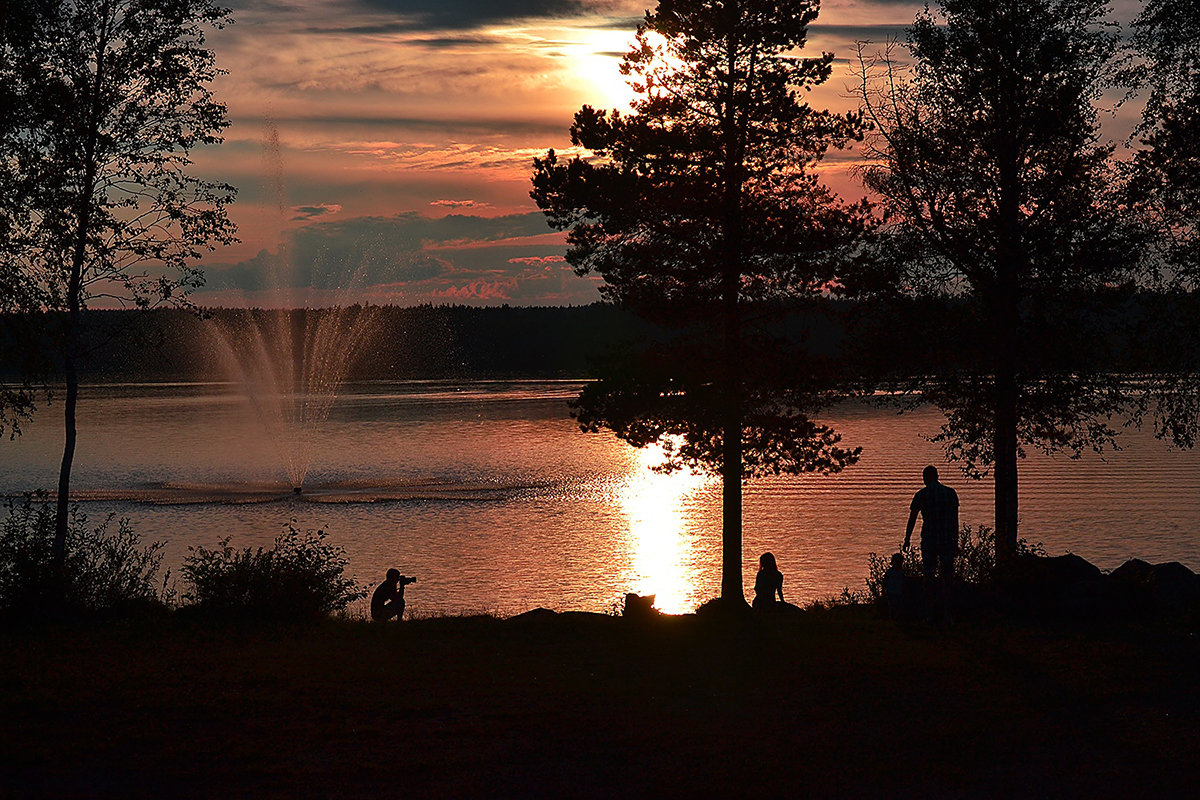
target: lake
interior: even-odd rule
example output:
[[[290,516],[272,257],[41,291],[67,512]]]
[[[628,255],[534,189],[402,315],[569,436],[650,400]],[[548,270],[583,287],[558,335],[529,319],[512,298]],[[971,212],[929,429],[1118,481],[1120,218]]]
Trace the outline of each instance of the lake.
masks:
[[[352,574],[373,586],[391,565],[420,578],[408,591],[409,609],[416,613],[487,612],[510,614],[537,607],[605,611],[630,591],[656,595],[659,609],[686,612],[720,592],[720,483],[701,474],[652,472],[656,452],[631,448],[608,434],[581,434],[566,408],[583,381],[368,382],[345,387],[326,423],[305,438],[312,464],[301,495],[292,494],[276,450],[237,385],[213,383],[123,384],[83,388],[74,482],[83,509],[94,522],[110,511],[129,518],[143,539],[165,541],[164,567],[178,569],[191,545],[211,547],[227,535],[235,546],[268,546],[285,524],[329,530],[331,541],[346,548]],[[960,493],[962,522],[991,524],[991,484],[966,480],[925,437],[935,433],[943,417],[931,407],[903,413],[849,401],[825,416],[850,444],[864,447],[861,462],[838,476],[782,477],[752,481],[746,486],[744,516],[745,585],[750,592],[759,553],[769,549],[777,555],[788,601],[800,603],[863,587],[869,552],[892,553],[903,539],[909,501],[928,462]],[[1124,433],[1121,451],[1076,460],[1032,454],[1021,463],[1021,533],[1053,554],[1071,551],[1109,569],[1132,557],[1200,566],[1200,453],[1170,449],[1145,431]],[[60,402],[42,409],[20,439],[0,443],[0,494],[55,487],[62,443]]]

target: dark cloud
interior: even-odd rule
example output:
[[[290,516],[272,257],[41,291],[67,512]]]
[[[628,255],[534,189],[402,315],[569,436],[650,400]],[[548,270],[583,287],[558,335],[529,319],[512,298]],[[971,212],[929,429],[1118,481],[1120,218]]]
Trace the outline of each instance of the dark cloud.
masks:
[[[433,37],[410,39],[406,40],[406,44],[441,49],[448,49],[461,47],[500,46],[510,44],[507,40],[479,35],[461,35],[457,36]]]
[[[515,257],[507,259],[508,263],[532,265],[538,264],[545,265],[543,264],[565,263],[565,257],[560,255],[552,255],[548,256],[533,256]]]
[[[304,28],[305,32],[315,34],[389,35],[429,31],[459,31],[529,19],[561,19],[586,17],[617,12],[627,15],[631,2],[619,0],[358,0],[357,9],[373,16],[356,15],[351,11],[343,11],[344,24],[331,17]],[[239,5],[248,10],[273,12],[304,12],[300,7],[286,4],[246,0]],[[440,41],[460,43],[464,40],[454,35]],[[641,18],[633,17],[634,25]]]
[[[490,206],[489,203],[477,201],[472,199],[439,199],[430,201],[429,205],[434,207],[457,208],[485,208]]]
[[[589,22],[581,27],[586,29],[599,30],[625,30],[634,31],[637,27],[643,23],[645,18],[642,14],[635,16],[622,16],[610,17]]]
[[[305,221],[315,219],[322,216],[339,213],[342,209],[341,204],[327,204],[323,203],[318,205],[308,205],[294,206],[291,210],[294,215],[291,219],[293,221]]]
[[[287,0],[234,0],[229,4],[233,9],[235,16],[241,12],[254,11],[275,14],[303,11],[305,7],[295,2],[287,2]]]
[[[530,18],[564,18],[602,11],[613,6],[602,0],[361,0],[366,7],[393,13],[409,25],[409,29],[469,29],[485,25]]]
[[[463,118],[382,116],[365,109],[361,115],[344,114],[282,115],[272,117],[272,121],[282,128],[289,125],[342,126],[358,126],[383,129],[439,133],[452,132],[461,133],[494,134],[498,133],[560,136],[565,126],[561,121],[552,123],[524,118],[493,119],[483,118],[469,119]],[[240,126],[261,126],[262,117],[231,117],[232,122]]]
[[[859,25],[823,24],[817,22],[810,25],[810,33],[819,34],[854,40],[863,40],[880,41],[890,38],[903,38],[905,31],[912,23]]]

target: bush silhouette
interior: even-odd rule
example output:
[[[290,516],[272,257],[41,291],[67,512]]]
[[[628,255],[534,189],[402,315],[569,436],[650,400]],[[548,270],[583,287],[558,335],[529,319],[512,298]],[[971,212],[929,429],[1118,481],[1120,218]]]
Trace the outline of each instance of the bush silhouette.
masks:
[[[986,525],[973,526],[964,523],[959,530],[958,548],[955,560],[955,582],[976,586],[988,585],[994,580],[996,571],[996,537],[994,528]],[[868,555],[867,601],[878,604],[884,602],[884,574],[890,566],[890,555],[882,556],[873,552]],[[916,586],[923,581],[920,546],[912,546],[904,555],[903,569],[906,577]],[[1031,544],[1024,539],[1017,539],[1017,556],[1029,555],[1044,556],[1045,552],[1041,544]]]
[[[55,508],[44,495],[26,495],[19,503],[13,499],[7,500],[7,515],[0,530],[0,617],[15,619],[40,619],[59,616],[74,618],[125,613],[150,607],[164,607],[171,594],[166,588],[169,572],[160,583],[157,577],[161,562],[162,541],[143,546],[139,535],[133,532],[127,519],[118,519],[115,531],[111,530],[115,514],[110,514],[98,525],[90,527],[87,516],[75,506],[70,510],[65,559],[60,572],[54,568],[51,549],[55,533]]]
[[[344,575],[346,560],[344,547],[329,545],[325,530],[301,532],[289,523],[270,549],[236,549],[230,546],[230,537],[220,540],[218,550],[192,546],[181,570],[186,584],[184,600],[193,607],[211,613],[257,619],[314,619],[344,609],[351,603],[367,595],[355,580]]]

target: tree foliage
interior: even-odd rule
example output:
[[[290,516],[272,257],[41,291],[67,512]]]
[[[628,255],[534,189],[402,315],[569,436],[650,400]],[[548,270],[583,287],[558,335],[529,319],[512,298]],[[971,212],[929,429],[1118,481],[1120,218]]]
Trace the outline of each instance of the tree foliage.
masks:
[[[553,152],[535,162],[532,196],[554,227],[569,231],[567,258],[580,274],[598,273],[605,298],[675,326],[675,335],[611,364],[608,376],[582,394],[576,409],[585,430],[608,428],[635,445],[664,441],[675,466],[682,462],[720,472],[724,485],[724,536],[723,597],[741,596],[741,483],[745,474],[839,469],[857,459],[857,451],[839,447],[837,434],[811,420],[815,396],[805,393],[813,374],[796,353],[780,354],[779,338],[755,327],[755,316],[782,299],[817,293],[828,286],[846,256],[846,245],[868,226],[865,205],[842,205],[812,171],[826,151],[859,135],[859,119],[810,108],[802,94],[829,77],[833,55],[798,57],[820,5],[815,0],[781,3],[768,0],[662,0],[639,27],[635,44],[620,66],[637,96],[630,115],[582,107],[571,128],[571,141],[591,154],[563,161]],[[799,374],[780,374],[786,364]]]
[[[13,24],[24,28],[6,32],[6,78],[12,102],[5,147],[5,230],[9,269],[33,305],[67,309],[72,291],[79,291],[82,304],[103,298],[124,305],[146,306],[174,298],[200,283],[193,263],[214,245],[232,241],[233,228],[223,208],[233,197],[232,186],[205,181],[188,173],[194,148],[221,142],[220,132],[227,124],[224,106],[213,99],[209,85],[218,74],[213,53],[204,47],[206,28],[227,23],[227,11],[206,0],[71,0],[12,5]]]
[[[829,77],[832,54],[800,59],[792,54],[804,46],[807,26],[817,16],[818,3],[726,2],[667,0],[639,28],[635,47],[620,66],[638,95],[628,115],[582,107],[571,128],[571,142],[592,154],[562,163],[554,152],[536,161],[532,195],[555,227],[569,231],[568,260],[580,274],[594,272],[604,278],[603,297],[652,315],[687,316],[726,296],[723,282],[732,269],[740,276],[737,297],[743,301],[788,297],[822,288],[841,262],[845,240],[864,226],[863,206],[844,206],[821,184],[812,169],[831,146],[839,146],[858,134],[858,119],[810,108],[801,93]]]
[[[1200,111],[1200,4],[1194,0],[1148,0],[1134,22],[1130,46],[1133,67],[1129,71],[1145,100],[1141,121],[1133,137],[1135,150],[1130,169],[1129,198],[1156,231],[1154,254],[1166,284],[1180,293],[1169,299],[1159,325],[1164,331],[1152,340],[1169,368],[1148,382],[1147,407],[1152,410],[1157,434],[1179,446],[1193,447],[1200,436],[1200,344],[1196,297],[1200,284]]]
[[[724,386],[720,380],[721,329],[714,327],[709,316],[692,326],[656,328],[657,337],[601,355],[595,368],[601,379],[585,386],[571,407],[583,430],[595,433],[607,428],[635,447],[661,446],[665,471],[685,467],[721,475],[723,463]],[[857,461],[858,449],[842,446],[840,434],[816,419],[818,413],[840,397],[838,365],[834,358],[809,352],[797,344],[805,338],[773,318],[784,313],[757,308],[772,321],[754,320],[743,334],[741,370],[742,444],[742,473],[745,478],[809,472],[834,473]],[[796,304],[784,321],[805,312],[805,326],[819,318],[820,309]]]
[[[862,179],[880,198],[889,222],[883,248],[872,264],[854,275],[853,289],[878,296],[938,296],[960,299],[975,323],[953,342],[932,326],[927,331],[925,362],[913,385],[948,413],[939,438],[970,474],[994,473],[997,535],[1002,558],[1013,554],[1017,539],[1017,460],[1028,446],[1073,453],[1109,444],[1116,432],[1108,420],[1125,395],[1108,368],[1112,324],[1122,319],[1121,301],[1133,283],[1141,233],[1121,204],[1110,145],[1102,142],[1096,106],[1112,83],[1119,36],[1107,22],[1104,0],[944,0],[938,9],[921,12],[908,32],[902,64],[898,47],[873,57],[860,49],[862,107],[874,126]]]
[[[343,610],[352,603],[366,596],[366,591],[344,572],[347,564],[345,550],[326,541],[328,533],[322,530],[301,531],[288,524],[269,549],[232,548],[228,536],[219,542],[219,549],[189,546],[189,554],[181,570],[186,586],[183,599],[201,611],[245,619],[310,620]]]
[[[165,608],[172,595],[168,574],[159,579],[163,542],[144,544],[125,519],[119,519],[113,531],[113,514],[94,527],[76,506],[71,509],[66,561],[58,568],[52,563],[50,546],[55,534],[54,508],[41,497],[26,496],[18,500],[10,497],[5,504],[6,515],[0,525],[0,620],[31,621],[55,616],[75,620],[94,615],[108,615]]]
[[[1142,119],[1137,132],[1140,146],[1134,156],[1133,198],[1147,205],[1167,235],[1166,262],[1187,287],[1194,290],[1200,281],[1200,154],[1196,145],[1200,140],[1200,4],[1194,0],[1149,0],[1133,23],[1132,50],[1140,65],[1134,71],[1145,96]]]

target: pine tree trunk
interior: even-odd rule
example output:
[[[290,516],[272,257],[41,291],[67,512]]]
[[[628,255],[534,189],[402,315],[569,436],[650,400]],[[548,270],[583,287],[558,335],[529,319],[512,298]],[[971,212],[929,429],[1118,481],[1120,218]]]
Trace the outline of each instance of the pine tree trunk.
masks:
[[[1005,369],[1003,374],[996,374],[996,397],[994,443],[994,492],[997,563],[1002,565],[1010,563],[1015,556],[1018,533],[1018,472],[1017,439],[1017,406],[1018,394],[1016,377],[1011,369]]]
[[[742,576],[742,502],[743,456],[742,343],[740,293],[743,251],[742,197],[744,177],[743,161],[744,141],[743,121],[738,119],[734,97],[734,80],[738,42],[732,39],[726,41],[727,53],[726,114],[722,123],[723,147],[723,251],[722,300],[725,341],[723,357],[724,363],[722,475],[722,573],[721,598],[728,603],[745,604]],[[741,12],[735,1],[727,6],[725,13],[729,14],[728,29],[733,31]]]
[[[994,404],[993,413],[994,503],[997,563],[1002,566],[1010,563],[1015,556],[1018,533],[1018,446],[1019,394],[1018,373],[1019,369],[1021,276],[1020,211],[1020,165],[1013,153],[1016,148],[1005,148],[1000,167],[999,236],[994,295]]]
[[[725,373],[727,384],[725,388],[722,466],[722,570],[721,597],[727,601],[745,602],[742,581],[742,458],[741,359],[740,312],[737,296],[737,279],[740,275],[726,276],[726,296],[724,301],[725,333]]]

